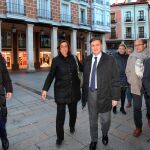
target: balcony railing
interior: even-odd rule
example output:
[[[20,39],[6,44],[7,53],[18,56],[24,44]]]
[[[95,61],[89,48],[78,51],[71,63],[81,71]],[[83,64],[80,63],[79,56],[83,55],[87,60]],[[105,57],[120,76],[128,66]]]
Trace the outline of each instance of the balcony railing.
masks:
[[[88,3],[88,0],[78,0],[82,2]]]
[[[110,35],[110,39],[117,39],[118,38],[116,33],[111,33]]]
[[[61,14],[61,22],[70,23],[72,22],[71,17],[71,15],[63,14]]]
[[[92,24],[95,25],[99,25],[103,26],[104,24],[104,22],[100,21],[96,20],[98,21],[92,21]]]
[[[139,38],[147,38],[147,34],[145,33],[141,33],[136,36]]]
[[[111,24],[114,24],[118,22],[116,21],[118,20],[114,19],[112,21],[111,19]]]
[[[96,0],[96,3],[101,4],[105,3],[104,2],[103,0]],[[95,2],[94,0],[93,2]]]
[[[133,19],[130,17],[125,17],[125,22],[132,22]]]
[[[51,14],[50,11],[42,9],[38,9],[37,12],[37,17],[40,19],[52,20]]]
[[[139,21],[145,21],[146,19],[146,17],[144,16],[140,16],[136,19]]]
[[[133,37],[133,35],[131,34],[125,34],[124,37],[126,39],[132,39]]]
[[[89,24],[88,25],[88,20],[87,19],[83,19],[79,18],[79,25],[88,26]]]
[[[6,8],[7,6],[6,12],[10,14],[17,15],[19,15],[24,16],[25,14],[26,7],[23,5],[12,3],[8,2],[7,4],[6,2]]]

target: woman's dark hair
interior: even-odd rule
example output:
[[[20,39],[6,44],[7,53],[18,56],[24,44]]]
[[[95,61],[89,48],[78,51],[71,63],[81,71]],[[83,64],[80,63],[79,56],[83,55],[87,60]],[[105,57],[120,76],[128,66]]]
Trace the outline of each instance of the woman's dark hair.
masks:
[[[71,55],[71,51],[69,42],[66,40],[61,40],[59,43],[58,48],[57,46],[58,54],[59,56],[61,54],[60,49],[61,44],[63,43],[67,43],[68,49],[68,56]]]

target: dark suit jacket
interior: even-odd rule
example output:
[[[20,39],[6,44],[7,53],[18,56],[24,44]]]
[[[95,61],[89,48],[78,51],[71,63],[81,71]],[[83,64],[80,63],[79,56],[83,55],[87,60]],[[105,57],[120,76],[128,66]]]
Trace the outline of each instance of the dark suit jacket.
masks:
[[[119,76],[118,69],[115,61],[113,57],[108,55],[104,53],[103,52],[101,58],[97,67],[97,96],[98,112],[102,113],[110,111],[112,107],[112,100],[119,100],[120,98],[120,91]],[[82,98],[82,102],[84,103],[88,101],[89,84],[89,80],[91,68],[92,58],[92,54],[86,58],[83,64],[83,81]]]
[[[146,60],[144,68],[144,72],[142,80],[145,92],[146,92],[149,97],[150,95],[150,58],[147,60]]]

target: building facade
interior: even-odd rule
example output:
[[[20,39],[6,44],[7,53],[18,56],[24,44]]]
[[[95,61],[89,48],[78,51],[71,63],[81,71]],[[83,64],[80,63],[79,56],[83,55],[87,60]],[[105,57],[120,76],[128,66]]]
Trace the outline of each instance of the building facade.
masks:
[[[116,9],[120,11],[120,16],[116,16],[117,18],[115,19],[119,20],[119,22],[120,26],[117,25],[116,28],[119,30],[113,30],[112,26],[114,25],[112,23],[111,26],[111,32],[110,34],[107,35],[107,46],[109,49],[113,48],[109,46],[110,40],[109,35],[113,34],[112,33],[119,34],[121,33],[121,36],[116,37],[113,42],[115,46],[114,49],[117,49],[119,44],[121,43],[125,43],[128,47],[132,47],[133,49],[134,40],[138,39],[142,39],[146,41],[148,48],[149,46],[149,36],[150,38],[149,29],[150,26],[149,21],[149,3],[147,2],[127,2],[129,3],[125,3],[115,4],[111,6],[111,19],[112,21],[112,17],[113,11],[116,15],[117,14],[117,13]],[[115,9],[115,13],[114,11]],[[120,30],[121,28],[121,31]],[[118,41],[120,42],[117,42]]]
[[[85,57],[90,53],[90,47],[89,42],[91,37],[98,36],[102,38],[104,44],[105,42],[105,33],[110,31],[110,7],[109,0],[29,0],[1,0],[0,3],[0,50],[5,58],[6,60],[8,69],[16,70],[21,69],[26,69],[29,71],[33,71],[40,68],[46,68],[51,66],[52,58],[57,55],[57,47],[60,40],[64,39],[68,40],[71,46],[72,53],[77,56],[81,61]],[[104,49],[105,49],[105,43],[104,45]]]

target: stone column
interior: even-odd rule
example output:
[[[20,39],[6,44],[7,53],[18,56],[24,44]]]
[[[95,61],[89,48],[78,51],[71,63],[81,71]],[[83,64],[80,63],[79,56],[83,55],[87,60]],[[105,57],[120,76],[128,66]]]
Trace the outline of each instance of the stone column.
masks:
[[[73,55],[77,55],[77,30],[73,30],[71,34],[71,47],[72,53]]]
[[[53,27],[52,29],[51,36],[51,49],[53,58],[57,56],[58,52],[57,54],[57,42],[58,44],[57,32],[58,28],[57,27]]]
[[[88,32],[86,37],[86,41],[87,45],[86,43],[87,51],[87,56],[91,54],[91,49],[90,44],[91,34],[92,33]]]
[[[102,48],[103,52],[106,52],[106,43],[105,34],[103,34],[102,37]]]
[[[27,39],[26,37],[26,41],[27,55],[27,65],[28,63],[27,71],[30,72],[34,72],[35,71],[34,64],[34,58],[33,43],[33,26],[35,25],[31,24],[27,24],[26,35]]]

